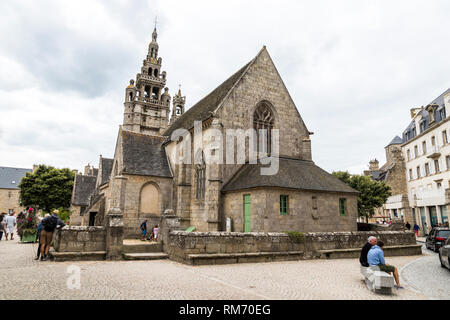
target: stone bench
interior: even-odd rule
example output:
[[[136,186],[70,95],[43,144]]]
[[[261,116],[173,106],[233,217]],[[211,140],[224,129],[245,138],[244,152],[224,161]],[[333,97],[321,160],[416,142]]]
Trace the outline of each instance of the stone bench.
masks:
[[[394,287],[395,283],[394,277],[388,273],[381,271],[376,267],[365,267],[361,266],[361,274],[364,276],[366,285],[367,285],[368,289],[374,292],[384,294],[392,294],[392,288]]]
[[[186,257],[188,258],[186,262],[192,265],[212,265],[225,264],[248,263],[273,262],[278,261],[296,261],[304,259],[304,251],[286,251],[284,252],[270,252],[236,253],[229,253],[207,254],[190,254]]]

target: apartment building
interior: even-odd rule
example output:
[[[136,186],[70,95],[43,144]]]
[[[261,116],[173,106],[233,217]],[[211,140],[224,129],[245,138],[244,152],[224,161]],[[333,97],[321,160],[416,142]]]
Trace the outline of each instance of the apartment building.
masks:
[[[413,220],[409,223],[416,223],[422,228],[422,233],[439,224],[448,224],[448,216],[450,201],[450,119],[450,88],[436,99],[426,106],[412,109],[411,113],[412,121],[403,134],[402,150],[406,165],[407,190],[409,202],[412,212]]]

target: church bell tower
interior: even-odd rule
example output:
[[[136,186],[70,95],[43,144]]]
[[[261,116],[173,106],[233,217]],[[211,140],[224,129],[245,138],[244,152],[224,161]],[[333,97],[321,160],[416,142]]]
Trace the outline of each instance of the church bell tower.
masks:
[[[162,58],[158,56],[159,50],[159,46],[157,42],[158,33],[157,33],[156,26],[152,35],[152,40],[148,48],[148,54],[142,65],[141,72],[137,74],[136,81],[130,79],[130,83],[126,90],[123,129],[129,131],[139,133],[159,136],[167,127],[169,122],[171,98],[169,94],[169,90],[166,86],[166,71],[161,71],[162,63]]]

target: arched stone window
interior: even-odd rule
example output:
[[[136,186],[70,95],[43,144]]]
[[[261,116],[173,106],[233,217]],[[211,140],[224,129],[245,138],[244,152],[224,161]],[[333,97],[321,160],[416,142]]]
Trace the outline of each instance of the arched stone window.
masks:
[[[266,153],[269,155],[271,154],[271,150],[272,130],[274,126],[275,119],[272,111],[270,107],[266,102],[261,102],[258,106],[255,111],[253,116],[254,128],[256,131],[257,136],[257,140],[255,144],[255,149],[259,152]]]
[[[198,159],[196,167],[196,200],[200,200],[204,199],[205,195],[206,172],[206,165],[203,152],[202,151],[199,155],[200,159]]]
[[[154,77],[158,77],[158,71],[159,73],[158,69],[154,69]]]
[[[140,212],[142,216],[151,215],[160,215],[159,204],[159,199],[160,197],[158,188],[153,184],[151,183],[144,186],[141,191],[140,204],[141,209]]]
[[[152,76],[153,70],[154,69],[150,68],[148,70],[148,75]]]

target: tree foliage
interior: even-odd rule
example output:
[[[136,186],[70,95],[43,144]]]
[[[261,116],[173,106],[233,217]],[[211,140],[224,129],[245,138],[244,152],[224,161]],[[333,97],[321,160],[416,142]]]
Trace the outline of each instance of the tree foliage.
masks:
[[[50,166],[40,165],[36,171],[32,173],[27,173],[25,177],[23,177],[19,185],[20,191],[20,199],[23,206],[36,206],[46,212],[50,212],[52,209],[59,208],[69,208],[70,206],[75,174],[69,169],[58,169]]]
[[[335,172],[332,174],[351,187],[360,192],[358,199],[358,209],[359,215],[367,219],[373,216],[376,208],[383,206],[391,195],[391,187],[384,182],[375,181],[370,176],[352,175],[349,172]]]

